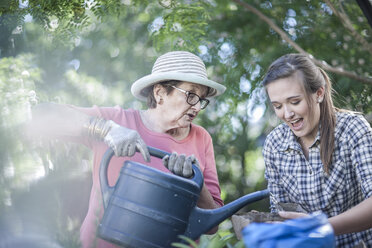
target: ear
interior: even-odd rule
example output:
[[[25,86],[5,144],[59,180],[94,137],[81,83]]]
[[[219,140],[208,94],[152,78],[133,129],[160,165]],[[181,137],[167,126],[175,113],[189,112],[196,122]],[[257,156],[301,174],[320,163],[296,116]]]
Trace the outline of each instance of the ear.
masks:
[[[155,86],[154,84],[153,90],[154,96],[157,103],[157,104],[161,104],[163,101],[164,96],[166,93],[165,89],[160,84],[156,84]]]
[[[316,95],[317,101],[318,103],[322,102],[324,99],[325,92],[325,88],[322,86],[316,91]]]

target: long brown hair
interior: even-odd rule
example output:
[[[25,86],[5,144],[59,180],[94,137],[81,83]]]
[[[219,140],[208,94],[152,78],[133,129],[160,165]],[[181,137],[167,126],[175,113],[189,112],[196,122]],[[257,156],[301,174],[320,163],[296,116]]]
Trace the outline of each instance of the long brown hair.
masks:
[[[324,96],[323,100],[320,104],[320,155],[325,173],[329,173],[330,165],[331,165],[335,139],[334,135],[336,122],[335,108],[333,104],[332,97],[333,91],[330,78],[325,71],[315,65],[307,55],[301,54],[288,54],[279,58],[271,64],[267,72],[263,81],[263,85],[266,89],[267,85],[276,80],[293,76],[296,74],[300,75],[305,92],[306,100],[312,112],[312,99],[310,95],[316,92],[320,87],[324,87]]]

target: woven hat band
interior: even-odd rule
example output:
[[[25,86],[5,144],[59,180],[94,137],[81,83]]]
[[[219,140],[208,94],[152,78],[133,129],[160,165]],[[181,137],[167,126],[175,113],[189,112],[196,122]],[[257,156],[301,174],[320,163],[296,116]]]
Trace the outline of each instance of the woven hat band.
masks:
[[[205,66],[201,59],[195,55],[187,52],[170,52],[158,58],[155,63],[152,70],[152,74],[161,73],[172,72],[176,72],[192,74],[207,79],[207,74]]]

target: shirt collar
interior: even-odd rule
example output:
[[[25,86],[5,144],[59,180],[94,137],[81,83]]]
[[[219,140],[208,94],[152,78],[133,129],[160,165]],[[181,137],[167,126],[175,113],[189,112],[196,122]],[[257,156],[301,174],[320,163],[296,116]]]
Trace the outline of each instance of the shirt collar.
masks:
[[[320,142],[320,124],[319,126],[316,137],[315,138],[314,143],[310,146],[312,147],[318,145]]]
[[[286,124],[286,131],[283,136],[283,141],[281,144],[279,149],[282,151],[287,151],[285,150],[291,149],[295,150],[302,151],[302,150],[301,146],[298,141],[298,137],[294,135],[294,134],[287,124],[284,123],[285,126]],[[319,144],[320,142],[320,129],[318,128],[317,134],[313,144],[310,146],[312,147]]]
[[[284,123],[285,127],[285,132],[283,135],[283,137],[282,142],[279,148],[281,151],[285,151],[289,149],[297,150],[301,150],[301,148],[298,142],[297,143],[297,138],[287,124]]]

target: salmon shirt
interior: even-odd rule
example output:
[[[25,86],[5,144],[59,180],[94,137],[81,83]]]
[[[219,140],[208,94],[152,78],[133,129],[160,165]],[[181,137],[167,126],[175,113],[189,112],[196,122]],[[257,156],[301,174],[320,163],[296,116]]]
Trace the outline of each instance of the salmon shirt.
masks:
[[[211,194],[214,200],[219,206],[223,205],[219,183],[216,169],[212,139],[208,132],[202,127],[192,123],[189,135],[184,140],[177,140],[167,134],[152,131],[145,126],[142,121],[138,110],[128,109],[123,109],[118,106],[112,107],[101,107],[83,108],[72,106],[71,107],[88,115],[101,117],[107,120],[111,120],[122,126],[131,129],[136,130],[147,145],[170,153],[177,152],[178,154],[193,155],[198,159],[204,178],[205,185]],[[99,179],[99,166],[104,153],[108,148],[106,143],[85,139],[79,142],[84,144],[93,150],[94,154],[92,174],[93,178],[93,183],[90,195],[89,206],[88,211],[80,230],[80,237],[83,248],[90,248],[95,247],[104,248],[119,247],[97,237],[96,232],[104,211]],[[119,157],[113,156],[108,167],[108,182],[110,186],[114,186],[120,174],[120,169],[126,160],[138,162],[168,173],[171,173],[162,163],[161,159],[152,156],[149,163],[145,162],[141,154],[137,153],[132,157]]]

